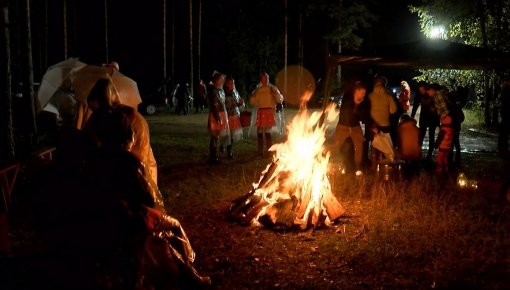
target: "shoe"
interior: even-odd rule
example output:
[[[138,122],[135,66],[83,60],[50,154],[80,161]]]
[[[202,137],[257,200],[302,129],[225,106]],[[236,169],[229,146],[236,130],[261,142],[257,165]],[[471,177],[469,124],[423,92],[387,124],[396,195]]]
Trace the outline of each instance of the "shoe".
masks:
[[[191,279],[200,287],[208,286],[212,284],[212,282],[209,276],[203,276],[198,273],[195,268],[192,268],[191,271]]]
[[[227,157],[229,159],[234,159],[234,155],[231,153],[229,153]]]

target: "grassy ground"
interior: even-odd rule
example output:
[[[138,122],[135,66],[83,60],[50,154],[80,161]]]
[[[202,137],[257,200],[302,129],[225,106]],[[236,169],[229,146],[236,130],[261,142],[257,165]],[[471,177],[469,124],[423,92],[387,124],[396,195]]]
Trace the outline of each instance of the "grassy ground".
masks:
[[[506,200],[499,195],[500,184],[508,178],[509,169],[492,153],[463,154],[463,170],[468,177],[478,179],[478,191],[459,190],[455,185],[455,172],[449,178],[440,178],[423,169],[414,179],[381,183],[369,171],[361,178],[339,173],[337,158],[332,158],[330,177],[334,194],[347,210],[347,214],[332,226],[303,231],[296,230],[276,231],[265,228],[245,227],[225,219],[231,201],[249,191],[270,160],[255,158],[256,139],[246,138],[234,145],[235,160],[228,160],[222,154],[222,163],[215,166],[206,164],[209,138],[206,128],[207,114],[177,116],[163,112],[158,115],[147,118],[151,129],[151,142],[158,162],[160,187],[166,198],[167,212],[181,221],[197,253],[196,265],[201,272],[212,276],[214,289],[467,289],[510,289],[510,209]],[[16,277],[31,286],[40,282],[28,283],[30,277],[46,267],[36,259],[40,247],[37,235],[24,221],[15,219],[31,209],[25,208],[20,213],[13,210],[14,216],[11,233],[12,246],[15,257],[10,263],[0,263],[18,270],[0,270],[0,279],[13,279],[12,272],[17,272]],[[296,111],[287,110],[288,121]],[[17,189],[23,188],[23,178]]]
[[[510,217],[508,205],[497,193],[501,182],[505,177],[505,169],[496,156],[489,154],[464,154],[464,169],[469,177],[478,179],[480,188],[476,191],[458,190],[455,185],[454,174],[449,178],[439,178],[424,171],[412,180],[384,183],[378,182],[369,173],[358,179],[340,174],[335,168],[337,164],[333,161],[330,175],[334,193],[347,209],[347,215],[333,226],[307,231],[274,231],[263,228],[244,227],[225,220],[230,201],[247,192],[270,160],[254,158],[256,140],[249,138],[235,144],[236,160],[224,160],[219,166],[206,165],[208,140],[205,115],[176,116],[163,114],[148,118],[151,129],[153,147],[159,164],[160,187],[166,196],[168,212],[181,220],[197,252],[197,266],[205,273],[212,275],[215,289],[266,289],[270,288],[293,289],[360,289],[393,288],[404,289],[447,288],[508,289],[510,285],[509,227]]]

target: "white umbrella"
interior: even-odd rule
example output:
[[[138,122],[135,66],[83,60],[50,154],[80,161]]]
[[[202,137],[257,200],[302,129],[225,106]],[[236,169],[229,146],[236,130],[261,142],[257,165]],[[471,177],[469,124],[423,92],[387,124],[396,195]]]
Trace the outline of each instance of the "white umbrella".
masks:
[[[86,64],[78,60],[78,58],[70,58],[52,66],[48,68],[42,79],[41,84],[38,90],[37,97],[41,108],[44,108],[51,99],[68,78],[71,73],[79,70],[86,66]]]
[[[140,94],[137,85],[135,81],[116,70],[112,71],[111,67],[88,65],[78,70],[73,72],[70,77],[74,93],[75,92],[77,100],[82,101],[86,101],[87,97],[97,81],[100,79],[111,79],[113,83],[117,93],[114,100],[111,101],[131,106],[136,109],[141,102]]]
[[[140,94],[138,89],[137,84],[134,80],[121,73],[117,70],[114,70],[112,77],[112,80],[118,92],[119,100],[120,103],[130,106],[137,109],[139,104],[142,102]]]

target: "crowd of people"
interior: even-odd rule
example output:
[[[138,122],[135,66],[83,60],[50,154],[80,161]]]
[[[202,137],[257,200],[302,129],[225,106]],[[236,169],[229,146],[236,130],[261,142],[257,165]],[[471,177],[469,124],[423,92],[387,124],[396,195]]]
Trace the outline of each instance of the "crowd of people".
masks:
[[[387,78],[378,75],[373,82],[373,86],[369,93],[368,85],[358,81],[346,88],[343,96],[338,124],[336,128],[336,145],[341,149],[346,140],[352,140],[354,154],[346,154],[345,150],[341,150],[343,163],[348,164],[353,155],[354,170],[358,176],[363,174],[363,170],[368,167],[375,168],[382,160],[389,163],[399,160],[415,168],[424,161],[428,164],[432,164],[432,155],[436,150],[436,174],[447,174],[452,167],[460,164],[460,135],[461,125],[464,120],[463,108],[467,100],[467,95],[465,89],[459,88],[455,91],[449,92],[441,85],[434,83],[419,82],[413,102],[412,110],[410,105],[411,95],[411,89],[407,81],[402,81],[399,94],[391,94],[387,89]],[[428,131],[428,145],[426,157],[422,157],[422,145]],[[391,154],[379,148],[381,142],[392,147]],[[420,108],[419,121],[414,120]],[[436,131],[439,126],[439,133],[436,138]],[[361,130],[364,123],[365,131]]]
[[[208,128],[210,134],[209,157],[209,163],[217,165],[220,161],[218,157],[218,149],[222,152],[226,146],[227,149],[227,155],[229,159],[233,159],[233,144],[242,138],[243,134],[241,120],[240,121],[241,111],[245,106],[244,100],[236,89],[234,78],[226,76],[218,72],[213,73],[212,83],[207,94],[207,99],[209,107]],[[260,74],[260,82],[250,95],[249,100],[254,109],[252,113],[252,125],[256,127],[257,137],[257,157],[269,156],[269,150],[272,145],[272,133],[277,129],[277,123],[276,116],[279,106],[281,114],[281,108],[283,101],[283,96],[280,92],[277,87],[270,83],[270,79],[267,73]]]
[[[193,265],[195,254],[179,221],[166,213],[163,197],[158,187],[157,166],[150,143],[149,127],[145,119],[136,109],[119,103],[117,92],[111,79],[103,78],[97,81],[85,101],[79,105],[78,124],[63,135],[59,144],[52,173],[63,177],[62,182],[49,182],[41,189],[43,200],[39,209],[40,220],[53,251],[61,259],[81,257],[90,268],[83,273],[92,275],[94,283],[138,284],[158,284],[182,282],[199,286],[211,283],[209,277],[200,275]],[[403,160],[414,165],[422,160],[422,144],[428,131],[428,148],[425,160],[431,162],[433,153],[437,150],[436,168],[437,174],[447,174],[453,164],[460,164],[460,128],[464,118],[462,110],[466,97],[458,93],[449,92],[438,84],[418,83],[411,110],[412,91],[409,84],[402,80],[400,94],[390,94],[387,89],[387,79],[378,75],[370,88],[363,82],[357,81],[345,88],[335,133],[336,146],[341,149],[350,139],[354,154],[342,156],[344,164],[351,157],[357,175],[385,160]],[[243,137],[241,114],[246,105],[236,88],[234,78],[215,71],[208,88],[202,80],[197,91],[196,112],[202,112],[207,104],[208,110],[207,125],[210,137],[208,162],[212,164],[219,163],[219,153],[226,150],[228,159],[234,159],[233,145]],[[271,81],[267,72],[259,75],[259,83],[247,98],[252,107],[252,124],[257,137],[256,157],[270,156],[269,150],[273,143],[272,135],[285,98]],[[71,188],[83,197],[79,204],[62,207],[60,202],[66,199]],[[394,148],[394,156],[374,145],[384,139]],[[101,241],[88,241],[86,235],[101,235]],[[188,87],[184,85],[183,95],[189,94]],[[414,120],[419,110],[419,121]],[[74,230],[63,230],[64,226]]]

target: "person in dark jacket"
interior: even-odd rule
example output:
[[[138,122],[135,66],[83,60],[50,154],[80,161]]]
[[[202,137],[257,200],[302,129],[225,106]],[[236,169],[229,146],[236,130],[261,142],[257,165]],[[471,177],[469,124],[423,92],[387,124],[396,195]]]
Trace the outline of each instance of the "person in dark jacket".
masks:
[[[360,122],[366,120],[370,114],[370,112],[364,104],[366,92],[366,86],[361,82],[356,82],[353,88],[346,93],[343,98],[340,110],[339,121],[337,125],[335,133],[336,140],[336,144],[340,149],[345,141],[350,138],[354,145],[354,160],[356,168],[356,175],[362,175],[361,167],[363,148],[363,132],[361,128]]]
[[[436,108],[434,104],[434,95],[428,94],[427,90],[430,86],[424,82],[420,82],[418,85],[418,91],[416,95],[413,103],[413,107],[411,117],[415,117],[418,107],[422,106],[421,109],[419,119],[419,126],[421,132],[420,139],[423,144],[426,133],[428,129],[429,143],[428,150],[426,160],[430,161],[434,150],[435,138],[435,133],[436,129],[439,125],[439,117]]]
[[[448,104],[448,108],[450,112],[450,116],[452,117],[452,126],[454,130],[453,143],[452,152],[449,157],[452,165],[460,165],[461,159],[461,147],[460,140],[461,124],[464,122],[465,116],[463,112],[463,108],[467,99],[469,92],[466,88],[458,86],[454,93],[448,95],[447,100]],[[453,153],[454,148],[455,150],[455,156]]]

